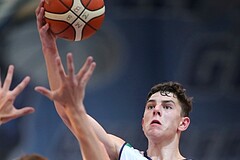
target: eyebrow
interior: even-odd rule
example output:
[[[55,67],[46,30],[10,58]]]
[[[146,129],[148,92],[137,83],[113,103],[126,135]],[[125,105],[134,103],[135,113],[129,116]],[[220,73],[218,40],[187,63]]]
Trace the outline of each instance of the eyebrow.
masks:
[[[162,103],[171,103],[175,104],[176,103],[172,100],[163,100]]]
[[[176,103],[172,100],[163,100],[160,102],[165,103],[171,103],[175,104]],[[153,100],[151,99],[147,101],[147,103],[152,102],[156,102],[156,100]]]
[[[156,102],[156,100],[151,100],[151,99],[146,102],[147,103],[152,102]]]

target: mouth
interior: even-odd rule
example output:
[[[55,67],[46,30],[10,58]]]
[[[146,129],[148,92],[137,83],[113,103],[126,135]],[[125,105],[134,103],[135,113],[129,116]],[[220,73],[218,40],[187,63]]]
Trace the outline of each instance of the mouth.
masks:
[[[149,124],[153,125],[151,124],[161,125],[160,121],[156,120],[154,120]]]

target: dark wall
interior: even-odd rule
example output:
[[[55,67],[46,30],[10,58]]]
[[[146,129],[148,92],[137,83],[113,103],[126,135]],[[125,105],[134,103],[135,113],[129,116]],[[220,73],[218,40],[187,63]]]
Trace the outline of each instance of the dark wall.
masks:
[[[97,63],[97,69],[89,84],[85,100],[87,111],[102,124],[108,132],[118,135],[142,150],[146,149],[146,141],[141,129],[141,120],[146,96],[151,86],[157,83],[170,80],[181,82],[187,89],[188,93],[194,97],[194,105],[191,117],[191,127],[182,135],[181,148],[183,154],[194,159],[239,159],[240,155],[237,149],[240,145],[239,128],[240,95],[238,91],[240,87],[240,68],[239,63],[240,57],[239,20],[240,14],[238,1],[181,1],[142,1],[126,1],[106,2],[106,18],[100,31],[89,39],[79,42],[58,41],[61,56],[64,58],[67,52],[73,52],[77,69],[81,66],[86,55],[93,55]],[[61,121],[55,111],[52,103],[45,98],[33,91],[33,87],[37,85],[47,86],[46,72],[39,39],[36,27],[34,15],[30,15],[24,18],[7,23],[7,27],[2,27],[1,52],[0,56],[1,68],[5,68],[10,64],[14,64],[16,68],[15,83],[19,82],[25,75],[30,75],[32,80],[30,85],[17,102],[17,106],[30,105],[36,107],[36,113],[5,125],[1,126],[0,143],[0,154],[4,153],[10,159],[24,153],[36,152],[42,154],[51,159],[64,159],[73,160],[80,159],[80,155],[77,142]],[[6,140],[6,135],[11,140]],[[3,146],[9,146],[8,150]]]

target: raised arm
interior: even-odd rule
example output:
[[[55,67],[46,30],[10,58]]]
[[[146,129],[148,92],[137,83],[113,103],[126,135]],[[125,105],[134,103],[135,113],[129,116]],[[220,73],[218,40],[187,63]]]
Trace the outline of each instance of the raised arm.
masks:
[[[56,42],[56,37],[51,33],[49,29],[49,25],[45,23],[44,18],[44,7],[43,9],[44,0],[42,0],[36,10],[37,24],[41,42],[42,44],[42,48],[44,57],[46,64],[49,82],[50,88],[53,92],[54,91],[58,90],[61,86],[61,79],[60,75],[57,71],[59,66],[55,63],[56,59],[60,58],[57,47]],[[89,123],[93,126],[92,128],[100,141],[103,143],[111,159],[117,159],[118,154],[120,149],[120,147],[124,142],[124,141],[117,137],[107,134],[106,132],[98,122],[88,115],[87,116],[89,119]],[[72,125],[78,123],[71,123],[70,116],[66,114],[67,112],[62,108],[64,108],[63,104],[58,101],[54,99],[53,99],[56,109],[58,113],[64,122],[73,133],[77,137],[80,132],[78,133],[76,130],[76,126]],[[76,116],[80,116],[82,114],[80,114]],[[88,59],[87,62],[89,61]],[[82,99],[83,101],[83,96]]]
[[[62,105],[64,112],[67,116],[71,125],[71,129],[74,134],[78,140],[80,144],[81,151],[84,159],[90,160],[94,159],[95,160],[108,160],[110,159],[107,153],[105,148],[96,135],[92,127],[88,117],[83,103],[83,99],[85,94],[85,88],[89,79],[92,74],[96,64],[93,61],[92,57],[89,57],[86,61],[84,65],[79,72],[75,76],[74,71],[74,67],[72,61],[72,55],[68,53],[67,57],[68,63],[68,74],[66,74],[61,63],[60,58],[57,58],[57,64],[60,77],[60,85],[58,89],[51,91],[43,87],[36,87],[36,90],[46,96],[50,99]]]
[[[35,12],[37,21],[37,27],[39,34],[42,46],[43,55],[44,57],[47,69],[47,72],[49,80],[49,84],[51,89],[55,89],[59,87],[59,75],[55,73],[57,69],[57,67],[55,61],[57,57],[59,57],[58,49],[57,46],[56,42],[56,38],[51,32],[49,29],[49,24],[45,23],[44,14],[44,10],[43,6],[44,4],[44,0],[40,0],[39,6],[37,8]]]
[[[40,0],[40,2],[38,6],[35,11],[37,23],[37,27],[39,34],[41,42],[43,54],[45,61],[49,83],[50,89],[52,90],[56,90],[60,85],[60,79],[59,74],[56,73],[57,69],[58,69],[56,64],[55,61],[58,56],[59,58],[59,54],[56,41],[56,36],[54,36],[51,32],[49,28],[49,24],[46,23],[44,17],[44,0]],[[70,129],[71,127],[69,121],[64,112],[62,108],[64,108],[59,103],[54,101],[54,104],[57,112],[64,122]]]
[[[33,112],[34,112],[34,108],[30,107],[24,107],[20,109],[15,108],[14,103],[14,102],[17,97],[23,90],[26,87],[30,80],[30,77],[25,77],[22,81],[22,82],[17,85],[13,90],[10,90],[10,88],[12,80],[14,70],[14,66],[12,65],[10,65],[8,69],[7,75],[3,84],[2,85],[1,78],[0,76],[0,125],[17,118],[20,117],[24,116]]]

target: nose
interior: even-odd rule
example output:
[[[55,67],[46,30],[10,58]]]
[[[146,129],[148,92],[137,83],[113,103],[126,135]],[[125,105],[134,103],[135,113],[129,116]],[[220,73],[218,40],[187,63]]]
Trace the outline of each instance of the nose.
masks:
[[[161,109],[160,105],[156,105],[154,108],[153,113],[153,115],[157,115],[161,116],[160,107]]]

